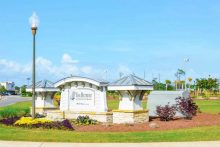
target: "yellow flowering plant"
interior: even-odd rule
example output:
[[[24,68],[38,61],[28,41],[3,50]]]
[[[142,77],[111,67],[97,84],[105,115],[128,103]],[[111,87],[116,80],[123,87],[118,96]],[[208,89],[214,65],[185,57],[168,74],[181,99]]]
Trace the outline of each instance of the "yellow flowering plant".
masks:
[[[33,119],[30,117],[23,117],[21,118],[14,123],[15,126],[29,128],[36,128],[51,129],[70,130],[74,130],[74,129],[69,120],[67,119],[66,119],[62,121],[54,121],[48,120],[44,118],[39,118]]]
[[[53,122],[44,118],[39,118],[33,119],[30,117],[22,117],[13,124],[18,125],[30,125],[39,124],[50,123]]]

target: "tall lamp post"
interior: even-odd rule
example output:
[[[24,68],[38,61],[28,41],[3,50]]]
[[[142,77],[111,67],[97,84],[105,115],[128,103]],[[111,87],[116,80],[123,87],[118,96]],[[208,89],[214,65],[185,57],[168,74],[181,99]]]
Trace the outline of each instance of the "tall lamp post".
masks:
[[[39,21],[38,17],[35,12],[34,12],[30,18],[29,19],[29,24],[30,22],[33,38],[33,54],[32,69],[32,117],[34,120],[35,116],[35,38],[37,30],[38,24],[39,26]]]

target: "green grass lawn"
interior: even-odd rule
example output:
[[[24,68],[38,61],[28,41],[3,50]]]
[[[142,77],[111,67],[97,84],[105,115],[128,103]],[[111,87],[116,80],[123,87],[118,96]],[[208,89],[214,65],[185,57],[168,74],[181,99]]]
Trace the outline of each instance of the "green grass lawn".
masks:
[[[220,112],[220,100],[197,100],[195,101],[196,103],[199,107],[202,112],[206,113],[215,114],[219,114]],[[108,101],[108,107],[111,111],[112,110],[118,109],[119,104],[119,100],[117,99],[111,99],[109,100]],[[142,101],[142,107],[145,109],[147,109],[147,103],[146,101]]]
[[[119,100],[117,99],[111,99],[109,100],[108,98],[107,103],[109,111],[110,110],[117,110],[119,106]],[[142,102],[142,106],[144,109],[148,109],[145,107],[147,107],[147,103],[146,100],[143,100]]]
[[[209,141],[220,140],[220,126],[203,127],[199,127],[188,129],[184,129],[164,131],[156,131],[134,132],[80,132],[57,130],[31,129],[20,128],[16,127],[8,127],[0,124],[0,140],[9,140],[32,141],[36,141],[59,142],[163,142],[186,141]],[[220,113],[220,101],[206,100],[199,100],[195,102],[199,105],[199,106],[203,112],[210,113]],[[9,108],[19,108],[30,107],[31,102],[23,102],[8,106],[5,107]],[[118,109],[118,100],[108,100],[108,106],[112,109]],[[143,104],[146,109],[146,102],[143,102]]]
[[[220,113],[220,100],[196,100],[196,103],[199,107],[201,111],[207,113],[216,114]],[[4,107],[0,107],[0,111],[1,110],[4,108],[22,108],[29,107],[31,106],[31,102],[21,102],[8,106]],[[118,99],[112,100],[113,99],[109,100],[108,101],[108,108],[112,110],[118,109],[119,104],[119,100]],[[145,110],[147,106],[146,107],[147,102],[143,100],[142,105]]]
[[[220,112],[220,100],[196,100],[196,103],[199,107],[202,112],[214,114],[219,114]]]
[[[21,102],[11,105],[3,107],[0,107],[0,110],[7,108],[11,108],[14,109],[12,108],[19,109],[27,108],[31,107],[31,102],[29,101],[27,102]]]
[[[34,141],[57,142],[163,142],[186,141],[197,141],[204,140],[202,141],[215,140],[220,140],[220,126],[206,127],[201,127],[197,128],[176,130],[166,131],[159,131],[137,132],[116,132],[118,133],[112,132],[80,132],[68,131],[54,130],[32,129],[17,128],[13,127],[8,127],[0,125],[0,140],[11,140],[30,141]]]

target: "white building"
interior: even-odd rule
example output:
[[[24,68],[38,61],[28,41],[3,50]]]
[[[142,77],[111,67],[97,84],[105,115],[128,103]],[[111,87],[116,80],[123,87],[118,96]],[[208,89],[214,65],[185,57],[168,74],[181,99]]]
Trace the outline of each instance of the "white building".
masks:
[[[15,92],[15,83],[13,82],[0,82],[0,85],[5,87],[5,89],[9,92]]]
[[[60,110],[65,113],[65,117],[68,118],[76,118],[81,115],[88,115],[92,118],[102,122],[107,122],[112,121],[109,113],[108,111],[107,104],[106,93],[108,82],[102,81],[100,80],[77,76],[71,76],[73,77],[68,77],[56,82],[54,86],[60,89],[61,93]]]

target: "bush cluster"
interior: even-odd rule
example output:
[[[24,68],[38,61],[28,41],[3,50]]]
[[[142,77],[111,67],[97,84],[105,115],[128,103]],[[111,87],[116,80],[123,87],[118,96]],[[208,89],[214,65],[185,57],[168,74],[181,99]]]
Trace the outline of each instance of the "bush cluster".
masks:
[[[18,120],[13,124],[16,126],[28,128],[38,128],[51,129],[68,130],[74,130],[74,128],[73,127],[68,119],[66,119],[62,121],[51,121],[44,118],[37,118],[33,119],[30,117],[22,117],[22,118]]]
[[[0,118],[4,119],[9,118],[20,117],[29,115],[30,110],[29,109],[29,108],[20,109],[18,108],[4,108],[6,109],[0,110]]]
[[[29,112],[29,108],[20,109],[18,108],[5,108],[2,110],[0,110],[0,123],[7,125],[12,125],[21,127],[34,128],[38,128],[55,129],[74,130],[69,120],[66,119],[62,121],[51,121],[44,118],[46,116],[37,113],[35,117],[37,118],[33,119],[32,119],[30,114]]]
[[[90,120],[89,116],[78,116],[76,120],[72,121],[75,123],[79,125],[85,125],[96,124],[99,122],[97,120],[91,119]]]
[[[15,125],[21,126],[24,125],[30,126],[28,125],[32,126],[30,125],[41,124],[53,122],[44,118],[37,118],[33,119],[30,117],[21,117],[20,119],[15,122]]]
[[[176,107],[177,111],[178,111],[187,119],[192,119],[192,117],[196,115],[198,108],[199,107],[195,104],[191,98],[184,99],[184,98],[179,97],[177,98],[176,99]]]
[[[11,117],[9,118],[4,118],[0,120],[0,123],[7,125],[13,125],[16,121],[20,119],[20,117]]]
[[[168,104],[164,106],[157,106],[156,109],[156,114],[159,116],[160,120],[164,121],[168,121],[173,119],[176,113],[176,111],[180,112],[184,117],[186,119],[192,119],[192,117],[196,115],[198,108],[198,107],[193,101],[190,97],[188,98],[177,97],[176,100],[176,104],[171,106],[170,106],[168,102]]]
[[[157,106],[156,108],[156,112],[159,117],[161,121],[168,121],[173,119],[176,113],[176,108],[173,104],[173,106],[171,106],[168,104],[164,106]]]

